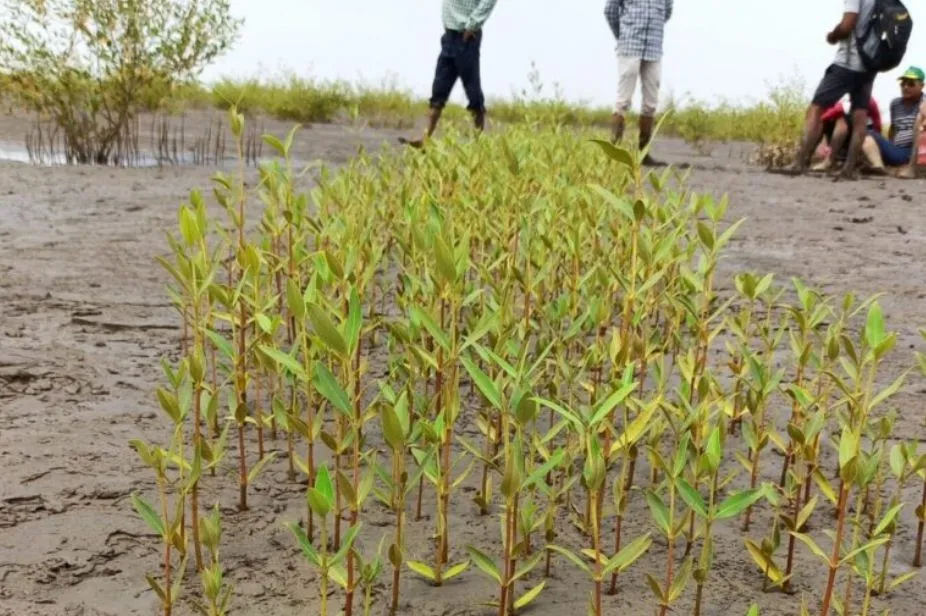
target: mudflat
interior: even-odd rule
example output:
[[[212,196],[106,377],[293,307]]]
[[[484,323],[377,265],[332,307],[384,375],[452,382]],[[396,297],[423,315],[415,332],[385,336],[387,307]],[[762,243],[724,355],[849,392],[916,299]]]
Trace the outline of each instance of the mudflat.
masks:
[[[176,228],[178,206],[196,187],[209,197],[216,167],[185,165],[125,169],[64,166],[45,167],[4,160],[0,164],[0,546],[0,616],[100,615],[121,616],[157,614],[157,600],[143,577],[159,568],[159,542],[130,505],[131,492],[154,494],[154,477],[127,442],[131,439],[163,440],[167,431],[153,391],[162,381],[159,358],[179,356],[180,321],[165,292],[168,275],[154,258],[169,251],[163,233]],[[729,219],[746,218],[720,264],[720,283],[729,292],[732,275],[741,271],[772,272],[783,282],[793,275],[830,294],[885,292],[881,301],[889,327],[899,333],[898,347],[881,376],[886,384],[912,363],[914,351],[925,348],[917,329],[926,325],[926,182],[881,179],[836,183],[817,177],[790,178],[768,174],[743,162],[744,146],[722,146],[710,157],[698,157],[681,142],[661,139],[653,153],[672,163],[692,162],[688,189],[730,197]],[[222,559],[235,590],[231,613],[242,616],[316,614],[317,584],[286,524],[305,512],[304,484],[288,482],[282,457],[270,465],[250,493],[250,511],[237,512],[232,462],[221,490],[205,485],[207,502],[221,502],[224,528]],[[705,614],[742,615],[756,601],[763,616],[797,614],[800,597],[762,591],[762,577],[742,545],[745,537],[759,538],[768,532],[768,518],[760,516],[746,535],[734,524],[717,528],[717,564],[705,593]],[[491,613],[482,604],[495,598],[495,586],[473,569],[439,589],[407,573],[403,582],[404,613],[425,616]],[[362,147],[370,151],[397,140],[397,131],[328,125],[308,126],[297,136],[293,156],[299,162],[344,163]],[[619,595],[605,598],[605,613],[645,614],[655,603],[644,574],[661,575],[665,546],[658,543],[622,577]],[[559,560],[546,590],[529,612],[538,616],[583,614],[591,585],[569,564]],[[452,504],[454,563],[465,557],[462,546],[473,542],[488,548],[499,542],[498,515],[480,517],[465,490]],[[919,440],[925,437],[923,404],[926,382],[914,375],[894,400],[900,412],[896,434]],[[914,482],[907,494],[890,567],[895,575],[909,570],[913,557],[920,486]],[[926,580],[918,576],[874,604],[895,614],[922,614]],[[794,590],[815,603],[825,584],[826,568],[800,546]],[[433,519],[409,517],[409,556],[429,559]],[[29,125],[23,118],[0,119],[0,151],[16,152]],[[633,538],[653,525],[644,503],[637,498],[625,520],[625,535]],[[373,614],[386,614],[388,583],[378,587]],[[190,132],[214,120],[205,113],[187,119]],[[263,130],[283,136],[291,125],[267,120]],[[677,604],[676,613],[690,613],[693,589]],[[389,523],[389,512],[374,510],[365,519]],[[285,451],[284,439],[269,445]],[[778,463],[767,465],[771,481]],[[426,497],[424,511],[435,511]],[[175,614],[193,613],[184,605]]]

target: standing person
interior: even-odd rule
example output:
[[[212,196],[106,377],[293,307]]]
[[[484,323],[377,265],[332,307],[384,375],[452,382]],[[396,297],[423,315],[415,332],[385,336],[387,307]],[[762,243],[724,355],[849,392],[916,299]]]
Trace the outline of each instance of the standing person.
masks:
[[[625,116],[630,107],[637,81],[641,82],[642,106],[639,130],[639,147],[643,149],[650,144],[660,88],[665,24],[672,16],[674,0],[607,0],[604,11],[606,19],[617,41],[618,77],[617,99],[612,120],[612,143],[623,139],[625,124]],[[663,165],[646,154],[642,164],[649,166]]]
[[[473,117],[476,130],[483,131],[485,122],[485,100],[481,85],[480,56],[483,27],[498,0],[443,0],[442,17],[444,32],[441,38],[441,49],[437,60],[429,104],[430,109],[427,129],[423,140],[401,140],[413,146],[420,147],[433,135],[443,110],[458,79],[462,82],[469,103],[467,108]]]
[[[864,36],[870,19],[875,8],[876,0],[844,0],[844,11],[840,23],[825,36],[828,43],[837,46],[836,57],[826,70],[819,84],[807,111],[803,138],[794,163],[788,172],[793,175],[800,175],[807,171],[811,155],[821,137],[823,112],[834,105],[847,93],[850,98],[851,134],[847,156],[839,177],[853,179],[857,177],[857,163],[868,120],[868,106],[877,72],[866,68],[860,56],[856,36]]]

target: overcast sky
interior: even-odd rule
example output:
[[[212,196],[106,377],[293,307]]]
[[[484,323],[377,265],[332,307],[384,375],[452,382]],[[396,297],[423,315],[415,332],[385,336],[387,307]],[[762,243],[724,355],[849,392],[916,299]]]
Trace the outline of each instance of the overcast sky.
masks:
[[[305,76],[378,82],[389,76],[422,97],[428,95],[442,28],[440,17],[441,0],[232,0],[233,12],[247,20],[238,46],[207,70],[203,77],[269,75],[287,68]],[[795,74],[803,77],[808,96],[836,50],[825,42],[825,34],[840,20],[843,0],[778,0],[772,3],[755,0],[675,0],[675,13],[667,27],[662,90],[681,99],[688,95],[712,102],[723,98],[744,103],[767,96],[769,83],[778,83]],[[482,55],[483,83],[487,96],[505,96],[528,85],[527,75],[533,60],[549,90],[557,81],[568,99],[604,105],[612,104],[617,72],[613,38],[603,18],[604,0],[499,0],[485,28]],[[918,26],[902,67],[877,79],[874,93],[885,112],[890,98],[897,95],[896,75],[909,63],[926,64],[926,25]],[[456,86],[453,99],[465,101],[461,86]],[[633,104],[639,106],[639,88]],[[919,18],[926,24],[926,9]]]

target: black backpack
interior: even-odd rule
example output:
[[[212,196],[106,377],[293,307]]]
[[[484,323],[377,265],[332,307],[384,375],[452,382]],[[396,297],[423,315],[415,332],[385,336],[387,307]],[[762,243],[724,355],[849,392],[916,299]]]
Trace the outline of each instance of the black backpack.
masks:
[[[871,72],[885,72],[896,68],[903,60],[912,31],[913,23],[909,11],[901,0],[875,0],[875,5],[863,34],[855,36],[862,64]]]

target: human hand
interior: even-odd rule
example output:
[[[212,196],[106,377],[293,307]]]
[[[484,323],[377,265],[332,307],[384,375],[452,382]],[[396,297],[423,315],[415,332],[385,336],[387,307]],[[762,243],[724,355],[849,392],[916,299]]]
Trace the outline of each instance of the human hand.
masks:
[[[463,34],[463,40],[465,41],[469,41],[475,39],[476,35],[476,32],[471,30],[465,30]]]
[[[837,43],[836,35],[834,31],[831,31],[827,33],[826,39],[828,44],[833,45]]]

